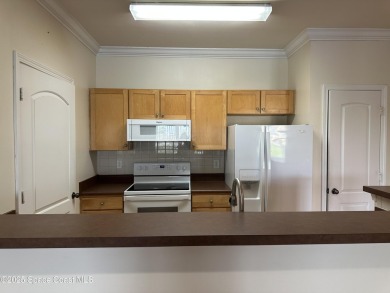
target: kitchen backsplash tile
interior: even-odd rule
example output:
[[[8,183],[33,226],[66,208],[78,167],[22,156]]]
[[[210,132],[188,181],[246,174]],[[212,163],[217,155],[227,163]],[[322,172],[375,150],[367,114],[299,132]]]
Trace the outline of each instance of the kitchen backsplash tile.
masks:
[[[191,164],[191,173],[224,173],[224,151],[197,151],[191,150],[189,142],[135,142],[133,145],[133,149],[128,151],[97,151],[97,174],[108,175],[133,174],[133,164],[136,162],[174,162],[189,161]]]

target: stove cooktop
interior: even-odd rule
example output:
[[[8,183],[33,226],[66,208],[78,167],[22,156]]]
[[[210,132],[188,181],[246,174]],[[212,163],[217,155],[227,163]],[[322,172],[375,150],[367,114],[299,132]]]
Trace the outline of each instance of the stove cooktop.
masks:
[[[157,191],[155,190],[163,191],[176,190],[189,191],[190,184],[188,183],[135,183],[126,190],[129,191]]]

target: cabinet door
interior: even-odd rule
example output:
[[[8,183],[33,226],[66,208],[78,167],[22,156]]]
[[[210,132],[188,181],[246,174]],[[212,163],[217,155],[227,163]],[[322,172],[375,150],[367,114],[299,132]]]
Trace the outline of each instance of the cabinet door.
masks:
[[[242,90],[240,91],[228,91],[228,101],[227,106],[228,104],[227,113],[230,114],[238,114],[245,115],[252,114],[260,114],[260,91],[256,90],[250,90],[248,91]]]
[[[116,89],[90,89],[90,150],[123,150],[127,149],[126,126],[126,122],[128,118],[128,90]]]
[[[129,90],[129,111],[131,119],[159,119],[159,90]]]
[[[161,90],[160,93],[160,118],[165,119],[190,119],[191,114],[190,91],[180,90]]]
[[[226,150],[226,98],[227,94],[226,91],[191,91],[191,109],[192,131],[192,145],[194,149],[201,150]]]
[[[294,114],[294,91],[286,90],[273,90],[271,91],[261,91],[261,114]]]

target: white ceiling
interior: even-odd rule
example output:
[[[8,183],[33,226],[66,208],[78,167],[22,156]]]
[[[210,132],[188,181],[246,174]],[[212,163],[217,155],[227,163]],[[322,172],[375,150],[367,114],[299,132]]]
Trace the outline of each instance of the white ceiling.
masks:
[[[390,29],[390,0],[281,0],[259,1],[258,2],[272,3],[273,11],[267,22],[190,22],[134,21],[128,9],[131,0],[44,0],[40,2],[51,2],[64,10],[66,14],[78,22],[97,42],[99,46],[152,47],[185,48],[237,48],[260,49],[283,49],[300,33],[307,28],[376,28]],[[237,2],[239,1],[225,0],[222,2]],[[152,1],[137,1],[141,2],[154,2]]]

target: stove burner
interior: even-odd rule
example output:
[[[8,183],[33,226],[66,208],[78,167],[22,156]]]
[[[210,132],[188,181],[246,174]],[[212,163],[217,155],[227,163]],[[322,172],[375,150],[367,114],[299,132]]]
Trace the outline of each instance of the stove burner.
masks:
[[[188,191],[189,189],[189,183],[152,183],[154,184],[146,183],[136,183],[128,190],[131,191],[143,191],[154,190],[152,191],[159,190],[181,190]]]

